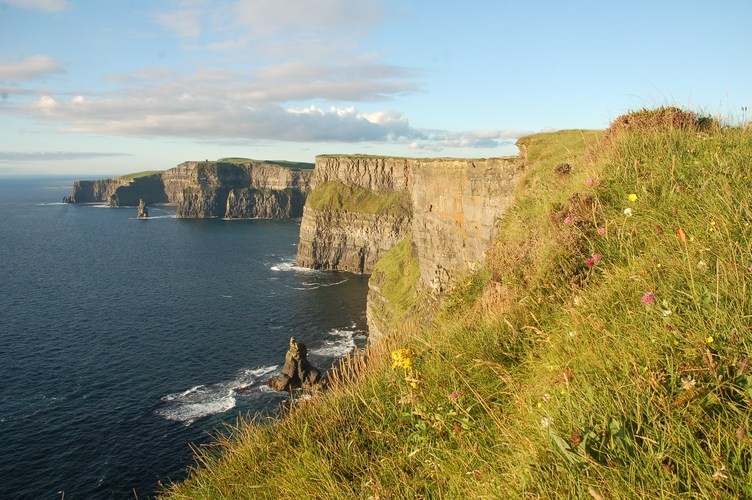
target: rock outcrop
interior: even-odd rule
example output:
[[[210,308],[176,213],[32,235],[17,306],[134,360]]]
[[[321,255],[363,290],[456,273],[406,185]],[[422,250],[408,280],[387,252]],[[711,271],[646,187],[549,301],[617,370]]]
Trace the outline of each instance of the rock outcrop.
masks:
[[[301,218],[306,196],[310,189],[312,170],[290,167],[285,164],[248,160],[240,163],[220,160],[199,162],[191,161],[182,163],[166,171],[147,175],[90,181],[78,181],[74,183],[73,193],[69,198],[72,203],[87,203],[104,202],[111,206],[136,206],[141,197],[147,204],[160,203],[169,203],[177,206],[176,216],[183,218],[202,218],[215,217],[238,218]],[[306,166],[306,164],[293,164],[297,166]]]
[[[305,345],[296,341],[293,336],[291,337],[282,372],[268,381],[268,386],[277,391],[289,391],[297,389],[311,390],[321,381],[321,375],[320,371],[313,367],[307,359],[307,349]]]

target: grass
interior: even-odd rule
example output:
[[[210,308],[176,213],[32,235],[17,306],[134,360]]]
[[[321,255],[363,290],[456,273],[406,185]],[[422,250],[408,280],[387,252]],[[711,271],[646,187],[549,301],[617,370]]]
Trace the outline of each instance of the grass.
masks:
[[[272,164],[286,168],[305,170],[309,170],[314,168],[314,163],[306,162],[297,162],[278,160],[263,160],[262,163]],[[257,161],[249,158],[231,157],[216,160],[220,163],[229,163],[237,165]]]
[[[316,187],[314,191],[310,193],[307,199],[307,206],[320,211],[342,212],[346,211],[363,213],[396,215],[409,214],[409,209],[405,199],[406,194],[402,192],[395,192],[378,194],[359,186],[350,186],[338,181],[327,181]]]
[[[364,353],[343,360],[329,390],[295,406],[283,420],[263,426],[246,420],[198,455],[199,464],[184,483],[172,485],[164,494],[177,498],[526,498],[752,498],[752,373],[749,366],[752,347],[752,128],[724,127],[672,108],[621,116],[607,133],[569,131],[523,138],[528,164],[512,209],[499,221],[498,236],[483,267],[441,297],[420,298],[411,313]],[[411,281],[410,273],[394,272],[395,298],[402,296],[400,287]],[[624,119],[639,126],[622,127]]]
[[[146,171],[128,174],[121,176],[121,178],[130,179],[135,179],[152,176],[156,176],[160,175],[164,172],[162,171],[151,170],[153,171]]]

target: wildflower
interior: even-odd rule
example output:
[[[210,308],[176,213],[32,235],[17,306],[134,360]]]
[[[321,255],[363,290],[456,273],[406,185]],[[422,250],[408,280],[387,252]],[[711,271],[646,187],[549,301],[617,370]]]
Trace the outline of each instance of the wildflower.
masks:
[[[571,216],[569,215],[567,215],[564,219],[563,223],[566,225],[570,225],[573,224],[573,220]]]
[[[606,235],[607,231],[606,227],[598,227],[597,231],[599,235],[603,236]]]
[[[393,362],[392,368],[403,368],[407,370],[412,369],[413,354],[410,349],[402,348],[404,349],[398,349],[392,352],[391,355]]]
[[[623,213],[627,216],[632,216],[633,214],[633,212],[631,208],[628,207],[624,209]]]
[[[585,179],[585,182],[587,186],[592,186],[594,183],[595,182],[593,178],[591,177],[589,177]]]
[[[601,260],[602,256],[600,253],[594,253],[590,258],[586,259],[585,263],[587,267],[593,267],[597,262]]]
[[[450,399],[455,400],[458,398],[458,394],[457,391],[453,391],[449,396]]]
[[[543,405],[542,402],[539,401],[536,406],[538,407],[536,408],[542,408]]]
[[[705,339],[707,344],[712,344],[714,342],[714,338],[711,336],[709,336]]]
[[[628,200],[631,202],[635,202],[638,198],[636,194],[634,193],[630,193],[628,196]]]
[[[654,293],[647,291],[649,292],[645,292],[641,299],[641,302],[646,305],[651,306],[656,302],[656,297]]]
[[[715,472],[712,477],[714,481],[721,481],[728,478],[724,471],[725,471],[725,465],[722,464],[720,469],[716,471]]]
[[[707,269],[707,265],[706,261],[702,260],[700,260],[697,264],[697,266],[696,266],[698,270],[703,271]]]
[[[548,429],[551,425],[553,421],[553,419],[549,417],[543,417],[540,421],[541,428],[546,429]]]
[[[682,378],[681,383],[682,381],[682,389],[685,390],[689,390],[693,388],[696,384],[696,380],[694,378],[690,377],[685,377],[687,378]]]

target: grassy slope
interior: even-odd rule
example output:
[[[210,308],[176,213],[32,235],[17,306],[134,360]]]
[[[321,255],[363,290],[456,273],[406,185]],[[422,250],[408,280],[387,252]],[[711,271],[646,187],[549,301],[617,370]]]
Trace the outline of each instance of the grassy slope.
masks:
[[[747,363],[752,344],[751,246],[752,242],[752,131],[748,129],[685,130],[654,127],[609,134],[594,154],[585,154],[597,134],[572,131],[524,138],[530,166],[519,185],[515,207],[504,217],[487,265],[434,304],[423,306],[367,352],[368,364],[360,358],[345,361],[344,381],[318,397],[299,405],[287,418],[269,427],[241,423],[234,433],[200,455],[201,466],[168,492],[178,498],[374,497],[540,497],[553,498],[752,497],[751,376]],[[401,367],[393,368],[390,353],[399,348],[411,349]],[[571,165],[571,173],[557,173],[555,167],[564,161]]]

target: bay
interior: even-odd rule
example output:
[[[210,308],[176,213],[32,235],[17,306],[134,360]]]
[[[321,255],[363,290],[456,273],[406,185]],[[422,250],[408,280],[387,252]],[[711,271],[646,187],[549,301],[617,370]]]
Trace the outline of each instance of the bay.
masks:
[[[190,447],[206,444],[227,424],[233,425],[241,415],[273,415],[286,394],[265,390],[263,382],[280,371],[291,335],[308,346],[313,365],[326,370],[339,356],[366,343],[365,304],[368,277],[346,273],[324,273],[294,267],[299,227],[298,221],[234,220],[187,220],[174,218],[172,206],[151,206],[149,220],[136,220],[136,209],[69,205],[58,202],[71,191],[72,178],[0,179],[0,443],[0,498],[143,498],[152,495],[160,484],[182,479],[194,456]]]

